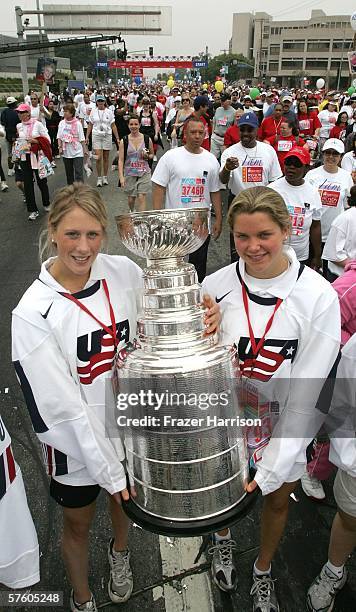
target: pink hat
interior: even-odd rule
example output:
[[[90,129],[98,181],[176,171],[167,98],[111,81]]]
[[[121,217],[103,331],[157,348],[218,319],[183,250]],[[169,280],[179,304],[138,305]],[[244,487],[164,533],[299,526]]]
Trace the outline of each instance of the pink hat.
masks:
[[[24,103],[21,104],[16,108],[17,112],[27,112],[31,113],[31,109],[29,105]]]

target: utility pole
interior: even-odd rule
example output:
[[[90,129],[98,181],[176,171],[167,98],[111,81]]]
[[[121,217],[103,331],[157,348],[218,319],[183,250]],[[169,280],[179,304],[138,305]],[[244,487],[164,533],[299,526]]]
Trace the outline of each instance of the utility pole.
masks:
[[[21,53],[20,51],[19,55],[21,72],[23,91],[24,98],[27,94],[29,89],[28,81],[27,66],[27,58],[26,53]],[[23,13],[21,7],[16,6],[15,9],[17,30],[18,40],[19,44],[24,43],[24,35],[23,37],[24,30],[21,17]]]

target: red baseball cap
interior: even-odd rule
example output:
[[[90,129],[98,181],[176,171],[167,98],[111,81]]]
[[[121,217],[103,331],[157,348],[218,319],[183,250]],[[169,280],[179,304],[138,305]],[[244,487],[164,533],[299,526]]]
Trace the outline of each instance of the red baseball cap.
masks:
[[[296,146],[291,149],[290,150],[285,157],[284,162],[287,158],[294,157],[295,157],[299,159],[303,164],[304,165],[310,165],[311,159],[309,151],[301,147]]]

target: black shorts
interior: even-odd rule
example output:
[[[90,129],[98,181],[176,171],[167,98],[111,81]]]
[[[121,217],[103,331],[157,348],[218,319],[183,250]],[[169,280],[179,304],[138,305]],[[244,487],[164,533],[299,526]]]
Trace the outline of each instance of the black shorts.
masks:
[[[79,486],[65,485],[51,478],[50,487],[50,496],[61,506],[69,508],[80,508],[91,504],[96,500],[102,488],[98,485]]]
[[[18,182],[24,182],[24,177],[23,172],[19,165],[16,164],[15,167],[15,181]]]

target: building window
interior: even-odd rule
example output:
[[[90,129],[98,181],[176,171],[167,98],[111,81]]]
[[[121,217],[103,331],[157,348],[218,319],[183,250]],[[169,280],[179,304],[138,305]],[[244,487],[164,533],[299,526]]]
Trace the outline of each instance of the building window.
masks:
[[[279,55],[280,50],[280,46],[278,45],[271,45],[270,48],[270,55]]]
[[[336,50],[349,49],[352,42],[351,40],[343,40],[345,41],[339,40],[334,40],[332,44],[332,50],[334,51]]]
[[[282,70],[286,70],[293,69],[291,70],[302,69],[303,67],[303,60],[301,59],[284,59],[286,60],[282,60],[282,64],[281,66]]]
[[[339,70],[340,64],[340,60],[331,60],[331,64],[330,69],[333,71]],[[348,61],[345,61],[345,59],[342,63],[342,71],[349,71],[349,66]]]
[[[330,43],[329,40],[323,40],[315,41],[317,40],[312,40],[307,42],[307,51],[329,51],[330,47]]]
[[[284,41],[283,44],[283,50],[286,50],[304,51],[304,41]]]
[[[308,60],[307,58],[306,63],[306,69],[325,69],[325,71],[328,67],[328,61],[327,59],[323,60],[322,59]]]
[[[272,72],[278,72],[279,66],[279,62],[275,61],[270,61],[269,64],[269,71]]]

